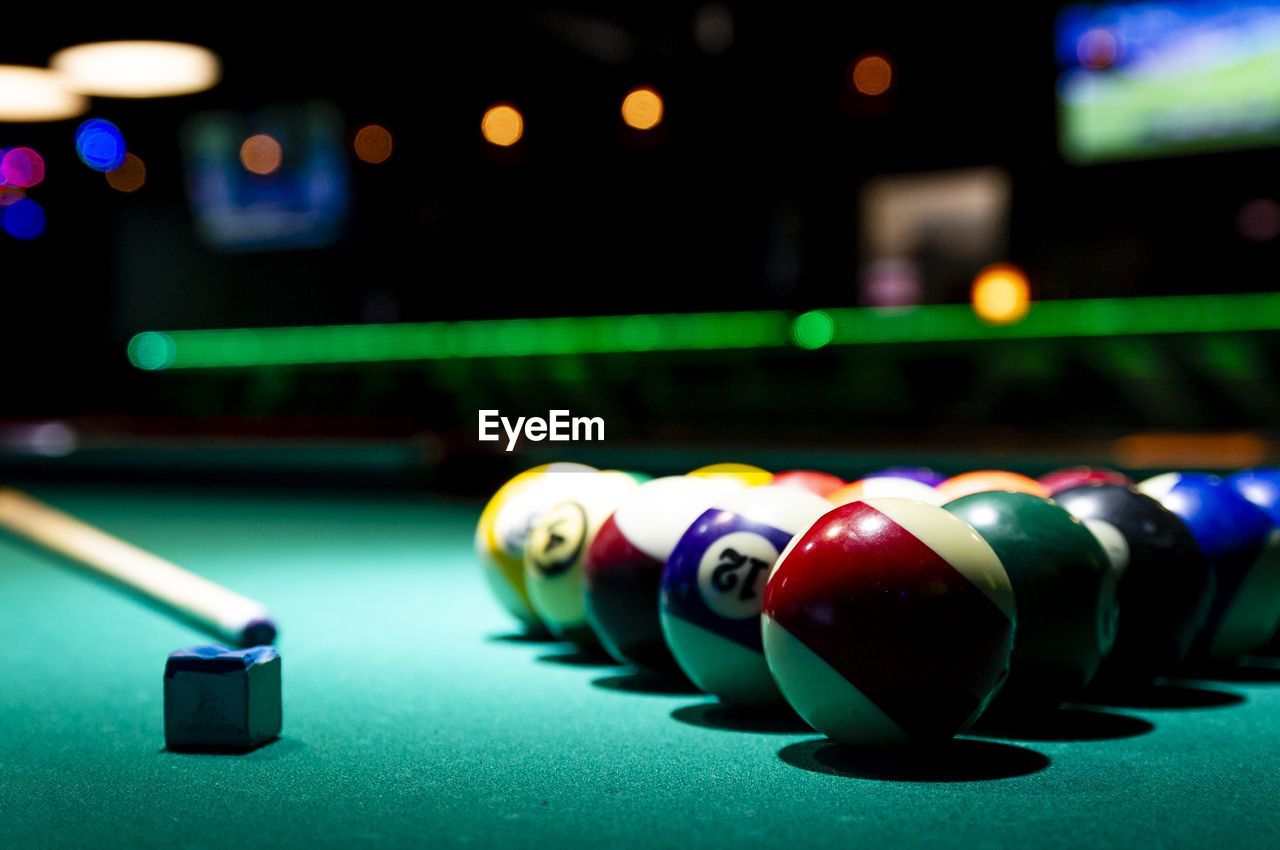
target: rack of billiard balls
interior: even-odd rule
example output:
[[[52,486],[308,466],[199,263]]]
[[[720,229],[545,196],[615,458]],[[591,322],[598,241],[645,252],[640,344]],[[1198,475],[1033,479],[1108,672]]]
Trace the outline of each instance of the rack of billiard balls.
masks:
[[[968,728],[981,714],[1015,716],[1052,709],[1092,688],[1141,688],[1184,665],[1226,662],[1267,645],[1280,622],[1280,469],[1257,468],[1226,476],[1172,472],[1137,482],[1115,470],[1078,466],[1035,478],[1003,470],[979,470],[948,476],[921,467],[892,467],[848,481],[822,471],[798,470],[775,473],[744,464],[718,464],[662,478],[565,462],[528,469],[503,485],[484,508],[476,529],[476,550],[494,597],[525,629],[605,652],[618,662],[684,678],[729,706],[789,706],[814,729],[845,745],[880,747],[945,741]]]

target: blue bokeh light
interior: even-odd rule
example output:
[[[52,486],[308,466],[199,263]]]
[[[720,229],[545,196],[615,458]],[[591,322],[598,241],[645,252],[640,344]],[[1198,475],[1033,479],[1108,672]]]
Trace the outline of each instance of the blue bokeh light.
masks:
[[[95,118],[83,122],[75,133],[75,145],[79,158],[92,169],[104,172],[108,172],[120,167],[125,159],[126,147],[123,135],[115,125],[105,119]]]
[[[4,208],[0,216],[0,224],[6,233],[15,238],[25,240],[32,240],[44,233],[46,222],[45,212],[39,204],[28,198],[23,198]]]

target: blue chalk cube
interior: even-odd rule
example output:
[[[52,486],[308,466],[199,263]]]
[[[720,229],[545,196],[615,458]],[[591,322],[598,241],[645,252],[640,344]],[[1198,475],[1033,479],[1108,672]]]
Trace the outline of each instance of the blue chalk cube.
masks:
[[[164,675],[165,744],[171,749],[249,749],[278,737],[282,724],[281,685],[281,657],[272,646],[235,650],[215,645],[202,645],[182,649],[169,654]]]

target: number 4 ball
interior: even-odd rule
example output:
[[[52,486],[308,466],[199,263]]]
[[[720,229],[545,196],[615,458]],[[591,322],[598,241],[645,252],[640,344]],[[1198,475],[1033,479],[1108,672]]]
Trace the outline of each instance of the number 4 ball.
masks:
[[[640,484],[636,477],[623,472],[610,470],[580,475],[575,494],[545,511],[528,533],[525,548],[525,579],[531,607],[553,636],[590,648],[598,647],[598,641],[587,623],[583,574],[583,557],[605,520]]]
[[[968,726],[984,709],[1007,675],[1013,636],[1015,613],[1011,583],[993,549],[969,526],[940,507],[908,499],[884,498],[849,503],[826,514],[784,552],[765,589],[761,632],[767,663],[786,699],[806,722],[836,741],[855,746],[876,747],[944,741]]]
[[[557,463],[542,465],[522,472],[504,484],[485,506],[476,527],[475,548],[485,578],[495,598],[509,614],[533,633],[544,628],[532,607],[525,580],[524,551],[528,533],[543,512],[573,493],[581,475],[597,472],[595,468],[577,463]]]

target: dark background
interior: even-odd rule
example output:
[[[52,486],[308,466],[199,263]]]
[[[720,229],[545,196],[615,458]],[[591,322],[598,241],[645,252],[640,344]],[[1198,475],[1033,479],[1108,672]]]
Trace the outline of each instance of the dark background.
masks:
[[[1236,152],[1082,167],[1065,164],[1057,150],[1051,7],[1005,11],[842,8],[817,11],[730,4],[735,37],[722,56],[700,51],[692,33],[699,5],[593,4],[530,8],[471,4],[389,15],[366,10],[168,22],[143,19],[31,27],[5,45],[12,64],[42,64],[60,46],[108,38],[164,38],[204,43],[224,59],[223,83],[199,95],[139,102],[96,98],[89,114],[115,121],[149,170],[143,190],[119,194],[77,160],[70,140],[79,119],[43,125],[0,125],[0,147],[27,144],[45,153],[48,177],[30,193],[48,212],[47,232],[28,244],[6,237],[0,323],[6,377],[0,415],[19,422],[58,416],[109,428],[177,434],[200,432],[431,435],[460,451],[473,451],[476,408],[533,416],[554,406],[607,417],[612,438],[635,445],[937,445],[940,441],[1111,438],[1146,429],[1268,432],[1280,410],[1273,386],[1274,334],[824,348],[820,350],[568,357],[144,374],[128,365],[124,345],[138,330],[763,308],[802,309],[858,304],[857,190],[874,176],[993,165],[1007,170],[1013,187],[1009,259],[1025,267],[1039,299],[1271,290],[1279,245],[1240,238],[1235,218],[1246,201],[1277,194],[1276,150]],[[341,240],[325,248],[228,253],[203,245],[193,227],[178,136],[188,117],[220,108],[240,114],[316,100],[337,106],[348,134],[374,120],[394,133],[395,154],[380,166],[348,160],[353,205]],[[616,114],[623,93],[641,82],[656,86],[667,102],[664,122],[650,134],[625,129]],[[892,57],[896,74],[891,92],[875,99],[849,93],[848,62],[872,49]],[[477,129],[484,108],[503,99],[521,107],[527,136],[509,151],[484,144]],[[939,300],[964,301],[968,279],[944,289]]]

